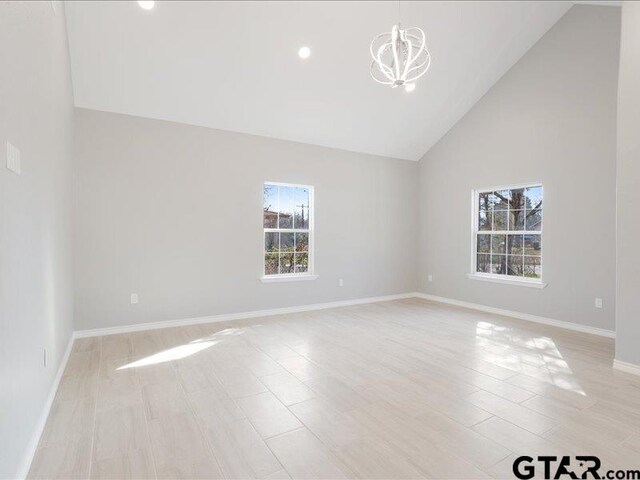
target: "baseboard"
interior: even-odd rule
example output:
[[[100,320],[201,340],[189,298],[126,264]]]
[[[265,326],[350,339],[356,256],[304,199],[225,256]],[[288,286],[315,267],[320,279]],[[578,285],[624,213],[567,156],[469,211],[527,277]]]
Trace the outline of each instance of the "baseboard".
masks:
[[[15,478],[20,479],[25,479],[28,474],[40,440],[40,438],[43,432],[61,380],[69,358],[72,348],[74,339],[74,335],[70,336],[64,355],[61,361],[55,377],[50,389],[47,399],[43,408],[34,432],[25,450],[22,461],[19,467]]]
[[[610,330],[587,326],[509,310],[417,292],[408,293],[355,299],[314,304],[244,312],[152,322],[147,323],[74,331],[74,338],[81,338],[116,334],[175,327],[246,319],[342,307],[412,298],[421,298],[427,300],[476,310],[566,329],[615,339],[615,332]]]
[[[636,375],[640,375],[640,365],[638,365],[614,359],[613,364],[613,368],[620,371]]]
[[[615,338],[615,332],[611,330],[577,324],[519,312],[492,307],[474,303],[463,301],[422,293],[417,293],[416,296],[423,299],[436,302],[462,307],[499,315],[511,317],[523,320],[571,330],[611,338]]]
[[[74,338],[81,338],[116,334],[182,326],[247,319],[259,317],[264,317],[284,314],[295,313],[372,303],[412,298],[416,297],[418,293],[408,293],[364,298],[305,305],[227,314],[171,320],[130,325],[75,331]]]

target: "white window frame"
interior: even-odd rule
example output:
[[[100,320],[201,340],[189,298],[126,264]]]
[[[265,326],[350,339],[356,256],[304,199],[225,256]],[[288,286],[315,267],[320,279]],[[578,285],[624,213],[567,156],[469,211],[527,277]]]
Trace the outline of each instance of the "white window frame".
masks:
[[[518,184],[477,189],[472,190],[471,199],[471,252],[470,273],[466,276],[471,279],[496,283],[537,288],[545,288],[548,284],[543,282],[542,278],[544,274],[544,262],[543,260],[545,243],[543,238],[544,220],[544,214],[547,203],[544,197],[544,186],[542,182],[536,182],[525,184]],[[512,276],[505,274],[496,274],[481,272],[477,272],[477,235],[490,232],[479,230],[479,205],[478,201],[480,194],[485,193],[502,190],[508,190],[529,188],[532,187],[542,187],[543,195],[543,222],[540,231],[527,231],[526,229],[521,231],[506,230],[498,231],[491,231],[492,234],[523,234],[540,235],[543,247],[540,259],[540,263],[542,272],[540,278],[532,278]]]
[[[309,192],[309,227],[305,230],[296,229],[268,228],[264,228],[264,219],[263,208],[260,209],[261,215],[262,233],[261,237],[262,243],[262,275],[260,279],[263,283],[268,283],[315,280],[319,276],[315,274],[314,247],[314,222],[315,216],[314,193],[314,187],[310,185],[288,183],[269,181],[263,181],[260,187],[264,190],[265,185],[270,185],[282,187],[306,188]],[[266,275],[266,268],[265,259],[266,255],[265,242],[265,234],[268,232],[291,233],[299,232],[308,232],[308,265],[307,272]]]

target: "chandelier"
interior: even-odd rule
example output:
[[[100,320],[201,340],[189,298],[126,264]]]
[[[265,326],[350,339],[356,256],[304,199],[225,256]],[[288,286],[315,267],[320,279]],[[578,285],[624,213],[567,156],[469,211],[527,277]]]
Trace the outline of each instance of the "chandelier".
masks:
[[[426,73],[431,63],[431,57],[426,46],[424,33],[420,28],[414,27],[402,29],[401,24],[393,25],[392,31],[380,34],[373,39],[370,48],[370,52],[373,59],[370,68],[370,74],[376,82],[386,85],[390,85],[394,88],[404,85],[413,85],[416,80]]]

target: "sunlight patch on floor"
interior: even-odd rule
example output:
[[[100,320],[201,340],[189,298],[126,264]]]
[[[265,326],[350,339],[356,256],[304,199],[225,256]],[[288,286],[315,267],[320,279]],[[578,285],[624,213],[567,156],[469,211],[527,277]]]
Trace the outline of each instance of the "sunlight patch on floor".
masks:
[[[194,342],[169,349],[149,356],[122,366],[117,369],[118,370],[141,367],[163,363],[176,360],[179,360],[197,353],[211,347],[219,342],[211,341],[203,341],[201,342]]]
[[[513,345],[514,340],[509,333],[511,329],[484,321],[476,323],[476,337],[477,345],[488,353],[482,359],[508,369],[529,375],[536,379],[563,389],[585,396],[588,396],[575,378],[574,374],[553,340],[549,337],[534,337],[514,343],[531,352],[524,353]]]

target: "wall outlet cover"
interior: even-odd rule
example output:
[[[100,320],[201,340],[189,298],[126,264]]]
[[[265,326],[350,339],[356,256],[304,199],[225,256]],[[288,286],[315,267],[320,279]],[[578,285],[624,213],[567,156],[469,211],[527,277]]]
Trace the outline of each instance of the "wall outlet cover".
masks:
[[[12,171],[18,175],[22,174],[21,173],[21,165],[20,152],[18,148],[13,145],[9,142],[7,142],[6,147],[6,168]]]

